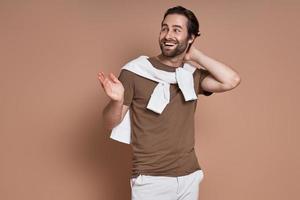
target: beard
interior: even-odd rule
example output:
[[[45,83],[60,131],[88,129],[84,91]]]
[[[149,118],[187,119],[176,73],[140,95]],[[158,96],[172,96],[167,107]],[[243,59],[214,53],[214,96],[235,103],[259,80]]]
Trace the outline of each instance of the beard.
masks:
[[[188,45],[188,39],[185,39],[187,40],[181,42],[177,41],[168,41],[176,44],[174,46],[170,48],[171,47],[167,47],[163,44],[166,42],[168,42],[167,40],[163,39],[158,43],[160,44],[160,48],[163,56],[168,57],[175,57],[183,53],[186,49]]]

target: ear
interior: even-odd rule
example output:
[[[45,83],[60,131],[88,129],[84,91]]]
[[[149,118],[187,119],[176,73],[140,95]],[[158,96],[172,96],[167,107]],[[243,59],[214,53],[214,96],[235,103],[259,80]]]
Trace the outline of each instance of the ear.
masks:
[[[190,39],[188,39],[188,43],[190,44],[193,43],[194,39],[195,39],[195,35],[192,34]]]

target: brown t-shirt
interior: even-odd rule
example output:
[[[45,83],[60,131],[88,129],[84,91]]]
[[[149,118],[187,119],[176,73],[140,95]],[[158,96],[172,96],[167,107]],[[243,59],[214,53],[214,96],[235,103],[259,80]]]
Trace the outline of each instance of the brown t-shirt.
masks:
[[[132,177],[137,177],[139,174],[157,176],[182,176],[193,172],[201,168],[197,159],[194,148],[194,115],[196,108],[197,100],[185,101],[182,93],[177,84],[170,84],[170,102],[160,115],[146,108],[151,95],[158,82],[156,82],[136,74],[130,71],[122,69],[118,78],[122,83],[125,89],[124,96],[124,105],[130,106],[131,130],[131,144],[133,152],[132,165]],[[201,81],[210,73],[206,70],[202,69],[196,69],[193,75],[194,79],[194,87],[197,94],[208,96],[213,92],[204,91],[201,87]],[[154,57],[147,58],[153,66],[158,69],[170,72],[175,72],[176,68],[164,64],[160,62]]]

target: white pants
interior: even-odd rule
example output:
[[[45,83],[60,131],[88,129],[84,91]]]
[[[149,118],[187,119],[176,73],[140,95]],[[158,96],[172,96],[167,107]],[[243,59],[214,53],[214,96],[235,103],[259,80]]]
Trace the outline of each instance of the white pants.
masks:
[[[198,200],[199,192],[199,183],[204,179],[204,174],[202,170],[198,170],[190,174],[183,176],[173,177],[159,176],[139,175],[138,177],[130,179],[131,191],[132,200]]]

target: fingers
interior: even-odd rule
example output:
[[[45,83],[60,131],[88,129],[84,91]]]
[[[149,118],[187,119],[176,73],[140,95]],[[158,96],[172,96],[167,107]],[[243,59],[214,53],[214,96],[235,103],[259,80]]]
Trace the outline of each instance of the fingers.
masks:
[[[100,82],[102,87],[104,88],[108,86],[109,85],[111,85],[111,83],[120,83],[120,82],[116,76],[112,73],[110,73],[106,78],[103,72],[99,72],[98,74],[98,78]]]
[[[112,73],[110,73],[110,77],[113,82],[118,83],[120,82],[117,77],[114,77],[116,76]]]
[[[98,79],[102,82],[103,82],[105,78],[103,72],[99,72],[98,75]]]
[[[116,76],[112,73],[110,73],[108,77],[105,77],[104,73],[103,72],[99,72],[98,75],[98,79],[103,83],[105,81],[107,80],[105,79],[110,79],[112,81],[116,83],[119,83],[120,82]]]
[[[103,73],[104,72],[99,72],[98,74],[98,78],[100,82],[102,87],[105,87],[103,86],[106,78],[105,77]]]

